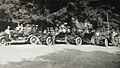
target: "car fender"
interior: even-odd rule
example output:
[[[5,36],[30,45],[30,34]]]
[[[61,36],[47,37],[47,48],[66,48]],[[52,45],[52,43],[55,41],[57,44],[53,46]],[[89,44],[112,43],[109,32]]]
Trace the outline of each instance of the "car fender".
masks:
[[[5,36],[0,36],[0,39],[5,38]]]
[[[28,40],[33,36],[35,35],[30,35],[27,37],[27,41]]]
[[[27,41],[30,41],[28,40],[32,37],[36,35],[30,35],[27,37]]]
[[[0,36],[0,40],[3,38],[5,38],[5,36]]]

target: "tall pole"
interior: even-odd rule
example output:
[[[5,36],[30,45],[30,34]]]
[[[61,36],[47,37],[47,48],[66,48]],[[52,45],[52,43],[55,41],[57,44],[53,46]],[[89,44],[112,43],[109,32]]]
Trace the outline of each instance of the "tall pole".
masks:
[[[107,20],[108,30],[110,30],[110,26],[109,19],[108,11],[106,11],[107,16],[106,14],[107,18]]]

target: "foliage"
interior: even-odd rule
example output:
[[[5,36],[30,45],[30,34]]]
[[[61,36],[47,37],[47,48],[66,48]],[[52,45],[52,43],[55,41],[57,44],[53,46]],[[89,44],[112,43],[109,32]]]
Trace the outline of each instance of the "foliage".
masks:
[[[106,23],[107,21],[110,22],[110,27],[119,27],[116,25],[120,25],[120,6],[119,8],[120,1],[118,0],[7,0],[7,1],[2,3],[0,6],[0,19],[6,21],[21,23],[25,23],[36,22],[41,20],[45,20],[50,22],[53,23],[54,23],[54,20],[58,19],[58,20],[66,22],[70,22],[70,18],[73,17],[78,18],[80,22],[84,22],[83,23],[87,20],[92,23],[95,27],[96,28],[107,25],[109,23]],[[107,13],[108,15],[109,20],[107,20]]]

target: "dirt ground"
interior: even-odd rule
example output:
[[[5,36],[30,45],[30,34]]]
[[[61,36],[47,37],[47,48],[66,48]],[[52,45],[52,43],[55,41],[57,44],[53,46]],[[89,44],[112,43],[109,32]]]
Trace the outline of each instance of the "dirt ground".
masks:
[[[0,47],[0,55],[0,68],[120,68],[120,48],[114,46],[106,47],[99,46],[87,45],[78,46],[62,44],[58,44],[53,46],[42,46],[44,45],[38,46],[39,45],[34,46],[29,44],[27,45],[15,45],[4,47]]]

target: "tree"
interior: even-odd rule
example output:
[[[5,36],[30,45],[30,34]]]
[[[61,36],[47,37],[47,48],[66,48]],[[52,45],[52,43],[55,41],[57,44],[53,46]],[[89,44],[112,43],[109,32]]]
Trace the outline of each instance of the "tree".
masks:
[[[109,11],[109,18],[110,26],[114,26],[112,25],[113,23],[115,28],[116,25],[115,24],[116,24],[120,25],[120,15],[119,11],[120,7],[118,6],[120,2],[117,0],[4,0],[4,1],[0,6],[0,19],[2,20],[14,22],[20,23],[24,23],[37,22],[41,20],[44,20],[52,22],[57,18],[55,17],[60,17],[61,20],[65,21],[65,22],[70,22],[70,17],[75,17],[79,19],[79,21],[84,23],[84,22],[86,19],[94,25],[96,23],[95,28],[99,28],[97,27],[102,26],[107,23],[103,22],[106,21],[106,11]],[[64,9],[65,7],[65,13],[64,11],[63,7]],[[67,19],[65,18],[69,18],[69,20]],[[64,20],[63,19],[64,17]]]

